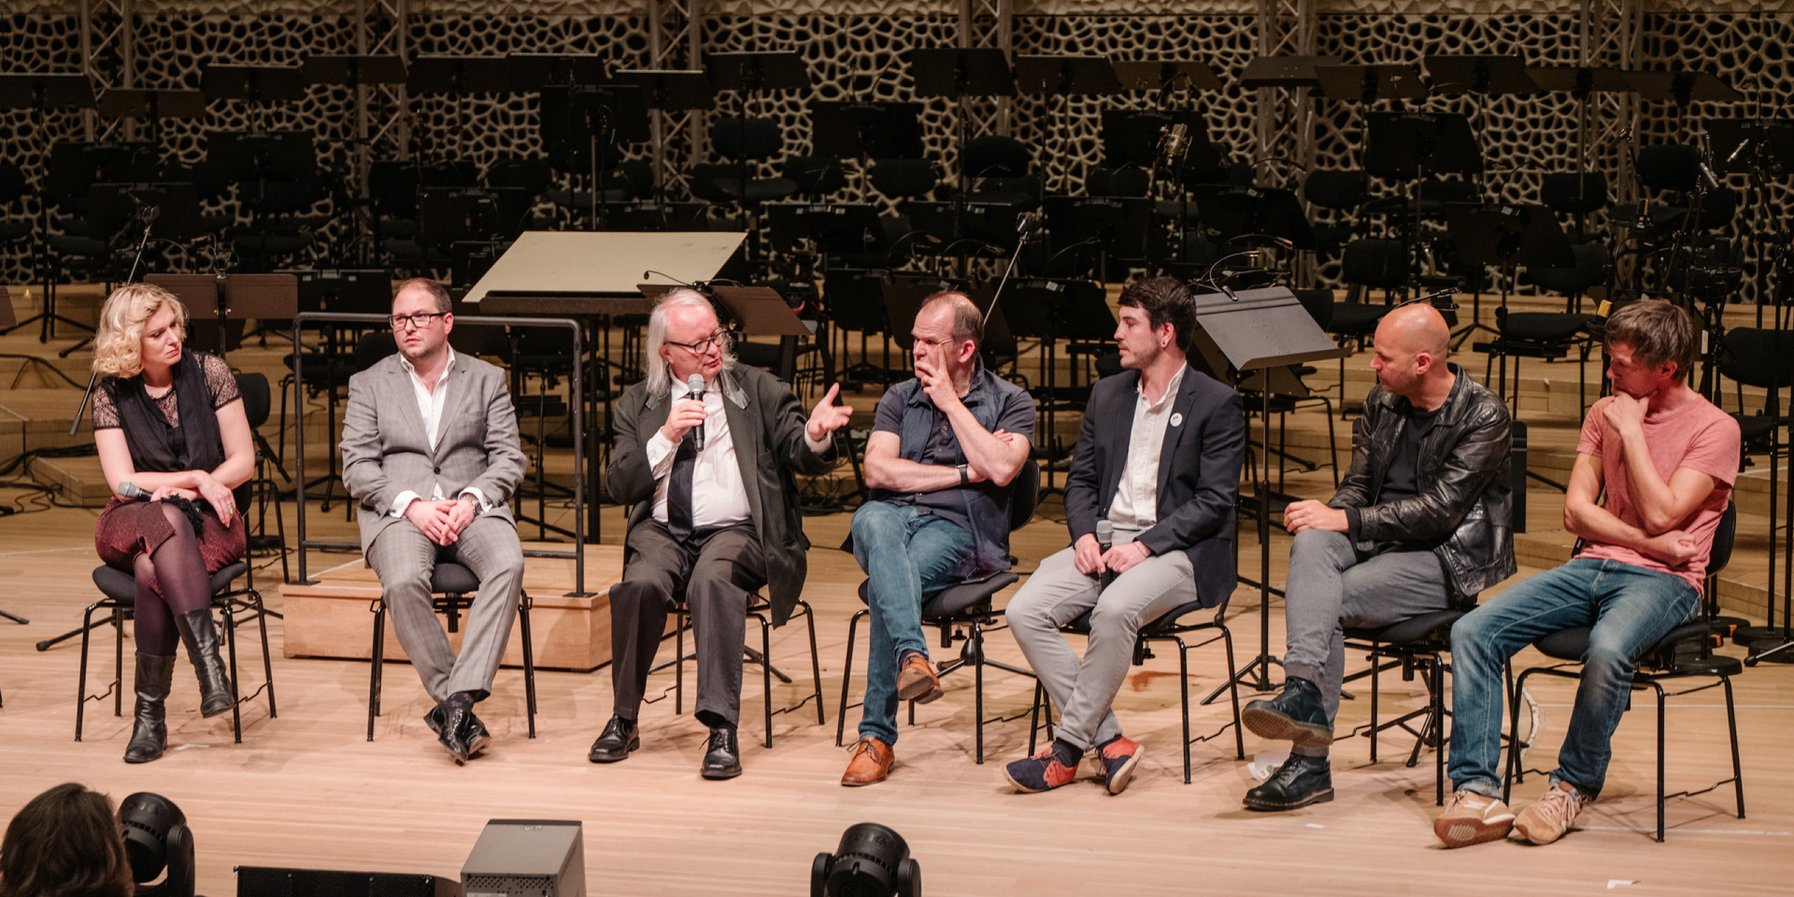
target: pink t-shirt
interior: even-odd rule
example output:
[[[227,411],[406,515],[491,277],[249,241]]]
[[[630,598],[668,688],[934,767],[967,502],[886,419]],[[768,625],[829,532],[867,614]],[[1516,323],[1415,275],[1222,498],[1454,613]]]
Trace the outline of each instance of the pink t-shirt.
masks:
[[[1741,457],[1740,432],[1735,420],[1702,397],[1671,413],[1647,412],[1642,428],[1656,472],[1667,483],[1677,469],[1687,467],[1713,477],[1716,487],[1678,527],[1691,533],[1701,550],[1684,566],[1674,568],[1629,548],[1590,540],[1577,557],[1613,560],[1682,577],[1701,592],[1714,536],[1730,496]],[[1641,528],[1645,527],[1630,494],[1630,484],[1622,463],[1623,447],[1620,436],[1605,419],[1604,409],[1611,396],[1598,400],[1586,413],[1577,452],[1598,457],[1602,465],[1605,493],[1604,507],[1625,523]]]

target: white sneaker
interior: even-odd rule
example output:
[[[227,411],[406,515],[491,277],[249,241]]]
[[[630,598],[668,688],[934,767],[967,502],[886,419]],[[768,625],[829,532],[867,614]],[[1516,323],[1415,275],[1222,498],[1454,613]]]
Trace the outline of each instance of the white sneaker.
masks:
[[[1453,793],[1442,812],[1434,821],[1435,834],[1446,848],[1456,848],[1505,838],[1513,828],[1515,816],[1503,800],[1459,789]]]

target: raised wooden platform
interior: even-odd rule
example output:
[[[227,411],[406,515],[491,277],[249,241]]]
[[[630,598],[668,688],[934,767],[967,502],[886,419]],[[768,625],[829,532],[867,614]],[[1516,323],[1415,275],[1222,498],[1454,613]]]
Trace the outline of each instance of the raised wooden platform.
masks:
[[[587,545],[585,551],[587,596],[574,595],[574,562],[570,559],[529,557],[525,566],[524,587],[532,602],[531,621],[535,665],[540,668],[588,672],[609,662],[611,653],[608,587],[621,578],[624,551],[620,545]],[[284,655],[288,657],[335,658],[366,660],[372,658],[372,613],[382,591],[374,571],[359,556],[313,574],[313,583],[282,585],[285,619]],[[507,666],[522,666],[521,631],[514,627],[502,662]],[[407,660],[393,626],[387,625],[384,656],[392,660]],[[525,549],[564,550],[566,546],[525,542]],[[449,632],[450,643],[459,649],[461,631]]]

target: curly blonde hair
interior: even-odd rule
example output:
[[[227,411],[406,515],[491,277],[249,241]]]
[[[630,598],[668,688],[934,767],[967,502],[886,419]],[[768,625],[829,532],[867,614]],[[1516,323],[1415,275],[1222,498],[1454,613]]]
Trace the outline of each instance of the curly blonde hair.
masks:
[[[99,316],[99,324],[94,341],[93,371],[103,376],[134,377],[142,371],[141,348],[144,326],[166,303],[174,309],[177,325],[185,334],[188,315],[184,306],[176,296],[162,287],[145,283],[132,283],[115,290],[104,303]]]

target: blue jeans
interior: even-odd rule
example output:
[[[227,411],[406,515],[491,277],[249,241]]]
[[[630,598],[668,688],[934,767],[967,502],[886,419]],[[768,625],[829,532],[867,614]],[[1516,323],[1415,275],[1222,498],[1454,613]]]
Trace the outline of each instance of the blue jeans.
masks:
[[[869,500],[856,511],[851,527],[855,558],[868,577],[867,594],[870,613],[867,683],[859,732],[862,737],[876,738],[888,745],[896,742],[897,678],[899,659],[912,650],[928,655],[921,627],[921,609],[924,598],[957,583],[956,573],[973,549],[969,531],[943,518],[917,511],[914,507]]]
[[[1547,634],[1570,628],[1592,627],[1583,671],[1553,780],[1569,782],[1591,798],[1600,794],[1611,753],[1611,737],[1628,703],[1636,656],[1675,627],[1692,619],[1698,607],[1698,591],[1681,577],[1609,560],[1579,559],[1524,580],[1458,621],[1452,629],[1453,716],[1448,771],[1455,788],[1499,797],[1502,778],[1496,769],[1501,752],[1505,665],[1514,654]]]

